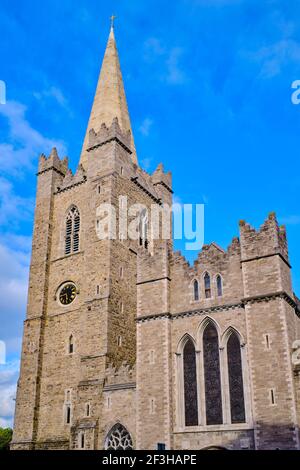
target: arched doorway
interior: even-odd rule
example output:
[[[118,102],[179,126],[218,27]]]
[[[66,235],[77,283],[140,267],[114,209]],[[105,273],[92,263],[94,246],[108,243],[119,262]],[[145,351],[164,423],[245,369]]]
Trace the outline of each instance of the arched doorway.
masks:
[[[105,443],[105,450],[133,450],[133,443],[130,434],[125,427],[121,424],[117,422],[110,431],[107,436]]]
[[[227,449],[223,447],[217,446],[211,446],[207,447],[202,449],[200,449],[205,451],[210,450],[208,451],[212,450],[215,450],[226,451]]]

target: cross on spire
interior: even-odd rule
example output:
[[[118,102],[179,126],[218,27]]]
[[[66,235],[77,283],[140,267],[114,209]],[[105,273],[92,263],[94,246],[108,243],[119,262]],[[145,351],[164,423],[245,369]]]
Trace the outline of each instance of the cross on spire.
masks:
[[[111,27],[114,28],[114,22],[117,17],[114,15],[113,14],[110,18],[111,22]]]

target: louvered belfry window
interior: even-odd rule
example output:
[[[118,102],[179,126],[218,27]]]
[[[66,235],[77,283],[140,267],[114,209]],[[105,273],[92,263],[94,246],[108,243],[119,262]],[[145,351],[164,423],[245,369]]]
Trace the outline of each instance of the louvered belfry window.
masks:
[[[65,254],[67,255],[79,252],[80,234],[80,215],[77,207],[73,206],[69,211],[66,220],[65,248]]]

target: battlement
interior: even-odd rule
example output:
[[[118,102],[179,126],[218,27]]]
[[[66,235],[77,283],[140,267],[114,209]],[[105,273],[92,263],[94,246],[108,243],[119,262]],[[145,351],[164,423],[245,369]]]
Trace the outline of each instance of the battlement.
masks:
[[[234,237],[227,250],[225,250],[214,242],[208,245],[204,245],[202,249],[198,254],[197,258],[192,265],[189,262],[182,254],[180,251],[172,252],[171,262],[172,266],[177,266],[188,275],[195,275],[202,270],[213,268],[217,271],[221,271],[225,269],[230,257],[237,256],[240,260],[240,242],[238,237]]]
[[[71,170],[72,169],[68,169],[61,186],[57,188],[57,192],[62,192],[70,189],[83,183],[87,180],[86,172],[81,164],[80,163],[74,176]]]
[[[61,160],[58,155],[57,149],[54,147],[51,152],[49,156],[50,157],[47,157],[43,154],[42,153],[39,160],[38,171],[38,175],[39,175],[47,171],[53,170],[58,172],[59,174],[60,172],[63,177],[66,173],[68,168],[68,157],[65,157]]]
[[[261,227],[257,230],[244,221],[240,221],[240,229],[241,249],[242,259],[243,261],[259,257],[269,256],[275,254],[280,254],[288,263],[288,248],[287,243],[286,230],[284,226],[279,226],[276,217],[276,215],[273,211],[268,217]]]
[[[162,163],[160,163],[155,171],[152,175],[151,177],[152,183],[154,186],[158,185],[162,185],[167,188],[171,193],[172,191],[172,176],[171,172],[164,172],[164,168]]]
[[[136,371],[135,366],[131,367],[125,362],[123,362],[120,368],[116,368],[111,364],[107,367],[105,374],[105,387],[118,386],[118,385],[135,383],[136,379]]]
[[[97,134],[93,128],[89,132],[89,141],[87,151],[89,152],[94,149],[112,141],[116,141],[123,147],[128,151],[128,153],[132,154],[132,137],[130,131],[123,133],[120,127],[119,122],[117,116],[113,121],[111,126],[107,127],[105,123],[102,124],[99,132]]]

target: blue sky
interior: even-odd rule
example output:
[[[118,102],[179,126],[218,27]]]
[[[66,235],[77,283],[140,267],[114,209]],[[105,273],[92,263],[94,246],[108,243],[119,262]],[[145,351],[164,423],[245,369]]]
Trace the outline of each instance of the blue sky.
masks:
[[[213,241],[226,248],[234,235],[238,235],[238,220],[245,219],[257,228],[261,225],[269,212],[276,211],[279,221],[287,226],[295,292],[300,294],[300,258],[298,246],[300,232],[299,181],[299,149],[300,107],[291,103],[291,83],[300,78],[300,2],[296,0],[170,0],[85,1],[53,0],[17,2],[2,0],[0,20],[1,42],[0,80],[5,80],[7,88],[7,104],[0,106],[0,338],[7,342],[8,364],[0,367],[0,426],[12,424],[13,398],[18,371],[23,319],[25,315],[26,297],[33,217],[37,161],[40,153],[49,153],[52,146],[57,145],[61,156],[68,153],[73,170],[77,165],[109,29],[109,16],[116,13],[116,35],[139,160],[144,168],[152,172],[161,160],[167,169],[172,171],[176,199],[186,203],[205,203],[205,243]]]

